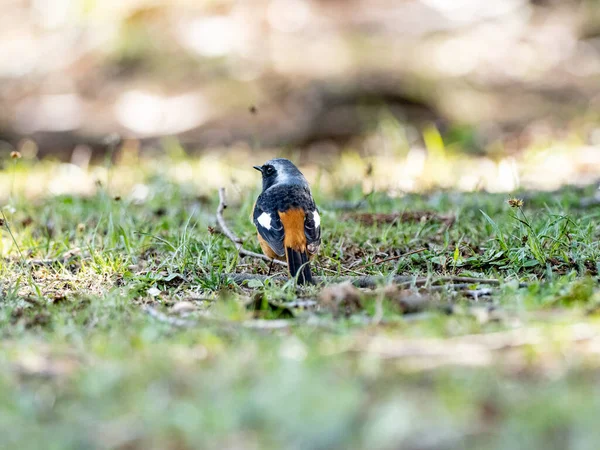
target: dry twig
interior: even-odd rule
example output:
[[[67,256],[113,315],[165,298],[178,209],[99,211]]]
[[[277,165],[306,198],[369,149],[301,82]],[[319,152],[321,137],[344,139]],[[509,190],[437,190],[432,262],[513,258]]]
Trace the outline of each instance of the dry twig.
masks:
[[[427,250],[427,248],[422,248],[414,250],[413,250],[403,254],[387,258],[369,263],[364,264],[358,267],[366,267],[400,259],[414,254],[420,253]]]
[[[240,255],[247,256],[260,259],[270,263],[273,263],[286,266],[285,261],[275,260],[270,258],[265,255],[250,251],[243,248],[243,241],[230,230],[225,221],[223,215],[223,211],[227,208],[227,204],[225,192],[225,188],[219,188],[219,204],[216,213],[217,222],[222,231],[225,235],[234,245]]]

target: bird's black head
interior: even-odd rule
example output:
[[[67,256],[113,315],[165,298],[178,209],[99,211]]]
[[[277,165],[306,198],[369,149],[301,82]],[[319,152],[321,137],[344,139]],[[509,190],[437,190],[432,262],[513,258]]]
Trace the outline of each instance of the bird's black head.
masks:
[[[260,171],[262,175],[263,191],[275,185],[281,184],[296,185],[308,185],[306,180],[302,174],[291,161],[282,158],[278,158],[267,161],[263,166],[253,166],[256,170]]]

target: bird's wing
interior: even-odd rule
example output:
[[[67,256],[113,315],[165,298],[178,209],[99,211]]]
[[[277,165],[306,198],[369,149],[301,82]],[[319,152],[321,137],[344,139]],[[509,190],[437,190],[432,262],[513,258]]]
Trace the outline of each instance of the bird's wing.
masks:
[[[285,255],[284,242],[284,229],[277,211],[264,210],[268,208],[261,207],[260,202],[257,202],[254,209],[253,216],[253,221],[260,235],[277,255],[281,256]]]
[[[304,227],[307,240],[307,244],[310,252],[315,253],[319,246],[321,241],[321,237],[320,216],[318,211],[315,206],[315,208],[311,210],[307,210],[305,214],[305,223]]]

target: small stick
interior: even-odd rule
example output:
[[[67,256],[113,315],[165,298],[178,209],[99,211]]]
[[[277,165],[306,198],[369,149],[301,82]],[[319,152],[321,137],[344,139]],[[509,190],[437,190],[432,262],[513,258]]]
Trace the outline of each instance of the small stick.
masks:
[[[451,290],[459,292],[468,291],[474,283],[459,283],[457,284],[453,283],[451,284],[441,284],[433,286],[428,287],[427,290],[429,292],[437,292],[447,290]]]
[[[479,297],[491,295],[493,291],[489,288],[480,288],[482,289],[469,290],[465,290],[464,293],[466,296],[473,297],[477,302],[479,299]]]
[[[366,274],[359,272],[347,267],[341,266],[342,270],[346,271],[347,272],[353,273],[359,276],[367,276]],[[338,273],[337,271],[323,267],[321,267],[321,269],[332,273]],[[335,264],[336,260],[333,259],[333,258],[325,256],[328,260],[333,261]]]
[[[471,277],[451,276],[449,277],[441,277],[433,280],[433,282],[445,282],[449,281],[453,282],[462,283],[485,284],[498,285],[501,283],[501,280],[495,279],[490,279]]]
[[[476,284],[500,285],[503,280],[455,276],[434,278],[406,276],[397,275],[392,277],[380,276],[352,276],[330,277],[313,277],[315,283],[339,283],[349,281],[356,287],[365,288],[372,288],[376,287],[383,282],[391,282],[402,286],[408,288],[412,286],[421,287],[428,285],[435,285],[440,287],[447,286],[451,288],[457,283],[462,283],[463,285]],[[241,284],[245,281],[250,280],[259,280],[263,281],[267,279],[275,281],[287,281],[288,277],[275,276],[269,277],[264,275],[240,273],[230,273],[221,275],[224,279],[228,278],[237,284]],[[519,287],[527,287],[529,283],[519,283]]]
[[[364,264],[359,267],[365,267],[373,265],[381,264],[382,263],[399,259],[415,254],[420,253],[427,250],[427,248],[421,248],[403,254],[391,257],[385,259]]]
[[[223,232],[230,240],[236,244],[242,244],[242,240],[233,233],[227,226],[225,221],[223,217],[223,211],[227,208],[228,204],[226,199],[225,188],[221,187],[218,192],[219,194],[219,203],[216,214],[217,221],[220,227]]]
[[[287,265],[287,263],[276,259],[272,259],[265,255],[250,251],[243,248],[243,241],[230,230],[225,221],[223,215],[223,211],[227,208],[227,204],[225,192],[225,188],[219,188],[219,204],[216,213],[217,222],[222,231],[225,235],[234,245],[240,255],[247,256],[263,260],[271,263],[272,264]]]

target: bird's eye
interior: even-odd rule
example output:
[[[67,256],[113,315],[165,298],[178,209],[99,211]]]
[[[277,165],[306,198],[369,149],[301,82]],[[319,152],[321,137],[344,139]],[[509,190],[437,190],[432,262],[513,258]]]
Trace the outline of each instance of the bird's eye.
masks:
[[[274,174],[275,170],[272,166],[267,166],[265,170],[265,174],[268,176]]]

